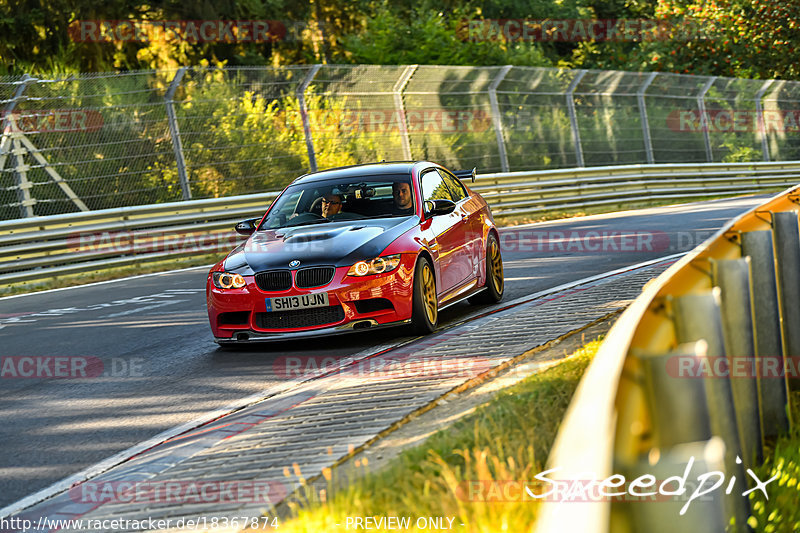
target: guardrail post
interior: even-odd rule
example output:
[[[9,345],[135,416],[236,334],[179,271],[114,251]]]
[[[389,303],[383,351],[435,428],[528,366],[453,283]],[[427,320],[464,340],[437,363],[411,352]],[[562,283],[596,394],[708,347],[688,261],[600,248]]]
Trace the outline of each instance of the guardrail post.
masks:
[[[630,520],[629,527],[617,527],[618,531],[638,531],[650,533],[672,533],[676,531],[676,521],[680,521],[679,531],[726,531],[727,522],[724,510],[724,487],[693,501],[683,516],[680,513],[693,489],[689,489],[681,496],[673,496],[667,500],[657,497],[656,501],[645,499],[634,499],[618,504],[623,513],[628,510]],[[725,445],[719,437],[713,437],[707,440],[681,444],[674,447],[656,449],[658,460],[653,465],[649,457],[626,469],[624,473],[627,479],[631,480],[643,475],[652,475],[657,480],[680,478],[691,461],[691,477],[698,473],[724,471],[724,457]],[[602,524],[592,531],[599,532],[615,531],[606,524]],[[669,491],[677,488],[674,482],[667,485]],[[681,425],[673,421],[673,426]]]
[[[713,152],[710,140],[709,129],[709,123],[705,105],[705,96],[712,86],[718,77],[713,75],[707,82],[702,89],[697,98],[697,104],[701,119],[701,127],[703,132],[707,161],[709,162],[713,162]]]
[[[2,137],[0,141],[0,171],[3,168],[8,154],[13,154],[15,164],[12,171],[16,185],[16,191],[19,204],[21,217],[25,218],[34,216],[33,207],[36,201],[30,197],[30,184],[27,180],[24,172],[18,170],[23,163],[21,156],[14,152],[21,149],[16,140],[12,139],[11,134],[17,128],[9,126],[9,119],[12,113],[27,87],[35,79],[26,74],[24,74],[11,100],[4,109],[0,130]]]
[[[648,164],[655,164],[651,135],[649,123],[646,107],[645,96],[646,91],[658,74],[657,72],[651,72],[648,76],[643,84],[637,91],[637,100],[640,113],[646,157]]]
[[[763,447],[756,375],[754,334],[752,315],[750,285],[750,258],[712,261],[712,269],[715,283],[721,290],[721,313],[732,393],[737,416],[737,421],[743,457],[754,464],[761,464],[763,460]]]
[[[783,353],[785,358],[800,357],[800,229],[798,223],[798,213],[794,211],[772,212],[774,245],[778,288],[783,336]],[[786,373],[787,386],[800,380],[790,380],[789,373]]]
[[[187,67],[181,67],[176,73],[165,95],[165,101],[169,127],[172,140],[179,178],[182,191],[182,196],[184,200],[189,200],[192,198],[191,191],[188,179],[179,128],[174,108],[174,95],[177,88],[184,77]]]
[[[497,141],[501,167],[501,172],[509,172],[509,165],[503,131],[502,115],[501,115],[497,98],[497,89],[510,70],[512,69],[512,65],[505,65],[500,71],[488,88],[489,97],[492,114],[492,118]]]
[[[751,291],[754,320],[756,357],[779,357],[783,354],[777,288],[776,281],[772,231],[768,230],[741,233],[742,255],[750,257],[752,287]],[[765,439],[772,439],[789,427],[785,407],[787,403],[787,393],[785,382],[776,383],[775,378],[762,377],[760,372],[757,377],[761,412],[762,434]]]
[[[409,161],[412,160],[411,149],[408,128],[408,124],[402,94],[407,84],[417,69],[419,65],[409,65],[403,72],[393,88],[393,93],[395,108],[397,113],[404,159]]]
[[[572,133],[575,150],[577,166],[584,167],[585,165],[577,119],[574,101],[574,92],[580,82],[587,72],[587,70],[581,69],[572,81],[567,89],[566,98]]]
[[[762,99],[768,88],[773,84],[774,80],[767,80],[758,92],[755,98],[755,103],[757,118],[757,136],[760,140],[762,151],[764,161],[770,161],[769,149],[763,110]]]
[[[677,341],[681,344],[705,340],[707,344],[707,357],[711,360],[704,366],[715,369],[714,361],[718,358],[725,357],[724,337],[720,311],[720,288],[714,288],[710,292],[684,295],[673,299],[674,318]],[[741,480],[747,479],[742,465],[735,460],[742,455],[730,379],[726,376],[713,376],[703,378],[712,434],[721,438],[725,445],[725,470],[728,475],[734,475]],[[738,531],[747,531],[746,523],[749,516],[749,501],[735,491],[724,498],[727,517],[735,517]]]
[[[680,375],[674,375],[674,368],[681,368],[681,363],[687,358],[693,360],[704,355],[707,349],[705,341],[679,346],[677,351],[662,355],[636,354],[642,365],[648,407],[652,418],[654,446],[665,450],[679,444],[711,439],[710,421],[705,398],[704,384],[702,379],[681,379]],[[681,424],[675,425],[675,419],[681,419]],[[679,364],[673,365],[676,360]]]
[[[305,97],[305,92],[321,67],[321,64],[314,64],[301,84],[296,91],[296,95],[302,120],[305,140],[308,154],[310,171],[315,172],[318,170],[311,128],[308,113],[307,105]]]

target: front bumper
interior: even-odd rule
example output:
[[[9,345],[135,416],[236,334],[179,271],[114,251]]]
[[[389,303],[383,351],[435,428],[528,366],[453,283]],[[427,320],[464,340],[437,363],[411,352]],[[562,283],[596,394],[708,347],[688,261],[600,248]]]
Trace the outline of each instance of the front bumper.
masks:
[[[230,343],[278,340],[338,334],[365,329],[401,325],[410,322],[412,307],[414,254],[403,254],[400,265],[390,273],[361,277],[347,276],[348,267],[337,267],[332,281],[327,285],[311,289],[299,289],[293,284],[289,290],[274,292],[263,291],[256,285],[254,276],[245,276],[246,286],[241,289],[218,289],[213,285],[210,273],[207,284],[207,298],[209,321],[216,343]],[[266,309],[266,298],[298,296],[327,292],[330,308],[337,306],[341,308],[334,322],[317,324],[313,326],[272,328],[263,326],[269,322],[264,317],[274,318],[276,312],[268,313]]]
[[[411,319],[381,324],[372,319],[359,319],[352,322],[337,326],[311,330],[297,330],[278,332],[258,332],[250,330],[235,331],[230,338],[214,338],[215,342],[219,344],[244,344],[252,342],[280,341],[312,337],[337,335],[361,331],[380,329],[410,324]]]

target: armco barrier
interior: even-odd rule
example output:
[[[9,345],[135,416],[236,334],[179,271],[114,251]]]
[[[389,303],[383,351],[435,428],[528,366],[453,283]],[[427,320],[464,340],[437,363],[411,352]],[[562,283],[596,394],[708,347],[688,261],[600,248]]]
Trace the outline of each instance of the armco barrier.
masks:
[[[240,239],[232,228],[239,220],[262,215],[278,192],[131,207],[20,219],[0,223],[0,278],[4,284],[28,282],[134,264],[167,260],[174,257],[216,253],[221,256]],[[705,196],[742,194],[781,189],[800,180],[800,162],[766,163],[680,164],[639,165],[506,173],[480,175],[472,187],[488,200],[496,217],[523,215],[606,206],[632,207],[664,199],[685,200]]]
[[[762,445],[790,427],[787,399],[794,384],[790,377],[800,355],[800,234],[798,227],[800,188],[795,186],[734,220],[647,285],[609,333],[577,389],[550,456],[547,469],[558,468],[549,478],[563,480],[603,480],[616,473],[629,481],[650,473],[658,481],[690,472],[688,480],[713,471],[724,472],[724,483],[705,497],[693,500],[684,515],[680,514],[693,492],[665,501],[608,497],[581,504],[567,498],[543,504],[536,531],[542,533],[561,531],[604,532],[677,531],[748,531],[749,501],[743,492],[755,486],[746,469],[753,469],[763,461]],[[675,480],[666,490],[678,490]]]
[[[232,230],[235,224],[243,219],[261,216],[278,193],[271,192],[244,196],[132,207],[23,219],[0,223],[0,279],[6,284],[46,279],[64,275],[95,271],[121,266],[165,260],[172,258],[215,253],[223,256],[242,238]]]

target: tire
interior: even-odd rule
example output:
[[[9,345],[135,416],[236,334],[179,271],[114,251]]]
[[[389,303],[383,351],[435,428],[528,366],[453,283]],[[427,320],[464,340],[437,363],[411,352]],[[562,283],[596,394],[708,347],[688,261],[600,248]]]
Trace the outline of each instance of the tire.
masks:
[[[468,299],[471,304],[494,304],[501,301],[504,293],[504,277],[501,253],[497,239],[493,234],[489,234],[487,240],[486,263],[486,281],[484,286],[484,290]]]
[[[433,267],[427,258],[420,256],[417,261],[415,268],[413,286],[411,328],[412,332],[417,335],[426,335],[434,331],[438,324],[438,303],[436,293],[435,275]]]

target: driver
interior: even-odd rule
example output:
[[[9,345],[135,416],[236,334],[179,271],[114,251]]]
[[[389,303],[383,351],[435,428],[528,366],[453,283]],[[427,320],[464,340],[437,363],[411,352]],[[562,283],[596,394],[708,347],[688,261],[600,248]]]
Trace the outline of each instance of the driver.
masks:
[[[413,206],[413,199],[410,184],[406,182],[396,182],[392,184],[392,192],[394,201],[394,205],[392,211],[393,214],[410,215],[414,213]]]
[[[323,218],[329,218],[341,212],[343,199],[341,195],[330,193],[323,196],[321,207],[321,213]]]

